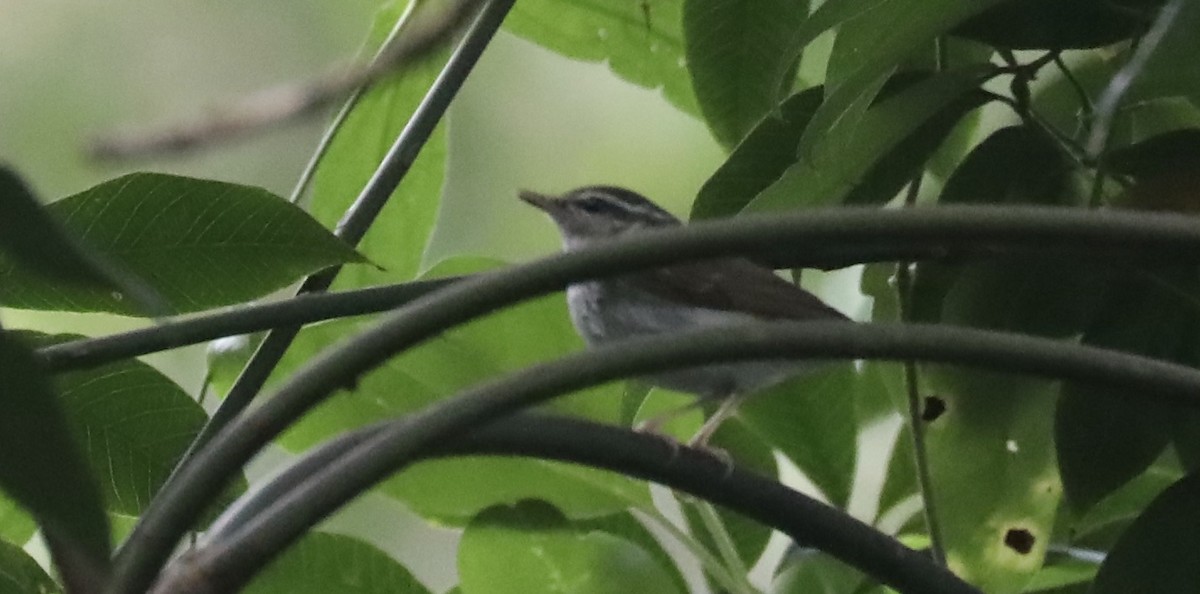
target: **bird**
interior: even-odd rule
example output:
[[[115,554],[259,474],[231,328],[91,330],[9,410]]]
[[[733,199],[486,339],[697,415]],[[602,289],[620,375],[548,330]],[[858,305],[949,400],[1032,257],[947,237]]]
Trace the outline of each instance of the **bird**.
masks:
[[[573,283],[567,288],[566,296],[571,323],[589,347],[638,336],[657,335],[717,326],[778,321],[825,321],[850,319],[809,292],[777,276],[771,269],[742,257],[724,257],[678,264],[602,279]],[[577,188],[559,196],[521,190],[518,195],[523,201],[545,212],[558,228],[565,251],[573,251],[622,236],[683,225],[682,221],[637,192],[616,186],[596,185]],[[652,385],[721,402],[716,411],[689,441],[689,445],[705,445],[721,424],[736,413],[738,405],[750,394],[813,368],[815,364],[784,360],[769,360],[700,366],[658,373],[642,378]],[[655,418],[642,427],[654,429],[664,419]]]

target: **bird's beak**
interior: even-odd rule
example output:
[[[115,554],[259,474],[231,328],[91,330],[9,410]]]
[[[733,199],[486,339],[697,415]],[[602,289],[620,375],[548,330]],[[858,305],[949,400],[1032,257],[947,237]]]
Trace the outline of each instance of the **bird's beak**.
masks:
[[[557,197],[546,195],[531,191],[525,190],[521,190],[518,194],[521,200],[544,211],[548,211],[558,204],[559,199]]]

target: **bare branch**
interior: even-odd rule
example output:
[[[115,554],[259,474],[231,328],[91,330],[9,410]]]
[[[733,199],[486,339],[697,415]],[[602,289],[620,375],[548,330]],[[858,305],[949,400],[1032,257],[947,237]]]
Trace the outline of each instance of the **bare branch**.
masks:
[[[314,80],[280,86],[259,91],[233,104],[213,110],[210,114],[189,122],[161,129],[109,134],[93,141],[88,153],[97,160],[119,160],[184,152],[245,136],[316,114],[358,88],[368,86],[388,75],[406,68],[426,58],[449,44],[468,22],[482,0],[456,0],[447,8],[421,26],[403,35],[368,64],[332,72]]]

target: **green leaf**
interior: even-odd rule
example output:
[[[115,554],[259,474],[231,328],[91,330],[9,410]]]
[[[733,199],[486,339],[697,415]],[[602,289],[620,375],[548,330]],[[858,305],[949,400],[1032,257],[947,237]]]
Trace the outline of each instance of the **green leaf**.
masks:
[[[9,332],[0,331],[0,397],[4,405],[0,419],[0,485],[8,495],[32,512],[44,529],[78,547],[99,567],[107,565],[109,556],[109,531],[100,493],[58,398],[31,351]]]
[[[737,145],[726,160],[702,186],[694,203],[691,214],[691,220],[725,217],[736,214],[757,195],[768,187],[796,162],[795,153],[799,140],[810,118],[822,101],[823,91],[820,86],[793,95],[783,102],[775,113],[769,114]]]
[[[1088,562],[1068,559],[1054,563],[1049,563],[1036,573],[1032,579],[1026,584],[1025,591],[1030,592],[1052,591],[1056,592],[1063,587],[1090,582],[1097,572],[1099,566]]]
[[[848,501],[855,472],[858,427],[855,406],[855,395],[859,377],[852,364],[831,364],[812,371],[748,399],[739,413],[749,428],[766,442],[788,456],[823,493],[834,507],[844,508]]]
[[[117,178],[47,206],[48,210],[62,220],[62,224],[103,255],[156,290],[174,311],[187,312],[242,302],[280,288],[308,274],[335,264],[358,261],[362,258],[299,209],[264,190],[246,186],[153,173],[136,173]],[[101,311],[134,315],[140,314],[134,304],[109,291],[53,284],[29,275],[7,263],[0,263],[0,304],[10,307],[72,311]]]
[[[1054,141],[1039,129],[1019,125],[999,129],[972,150],[947,181],[938,201],[948,204],[1040,204],[1066,206],[1074,205],[1078,203],[1069,187],[1070,166]]]
[[[802,51],[822,33],[873,9],[879,4],[888,0],[828,0],[820,3],[816,10],[804,21],[793,35],[790,47],[783,53],[790,61],[796,61],[800,58]],[[783,89],[791,81],[779,80],[779,88]]]
[[[947,410],[927,428],[927,446],[934,488],[933,493],[951,568],[986,593],[1018,592],[1040,567],[1052,533],[1062,491],[1051,438],[1054,401],[1057,385],[1052,382],[962,370],[922,367],[922,394],[941,398]]]
[[[807,0],[760,0],[752,3],[739,0],[685,0],[683,8],[683,29],[688,69],[700,108],[715,137],[726,147],[733,147],[772,109],[789,89],[781,88],[780,81],[791,79],[788,73],[796,68],[797,59],[786,51],[795,32],[808,15]]]
[[[347,429],[423,408],[478,382],[584,348],[570,324],[563,296],[555,295],[525,303],[445,333],[396,358],[361,378],[351,392],[327,400],[297,424],[281,439],[282,445],[295,450],[307,448]],[[646,485],[611,473],[537,460],[480,458],[433,460],[416,466],[380,486],[384,493],[403,501],[418,513],[445,523],[463,523],[485,506],[532,497],[553,501],[574,517],[589,517],[626,508],[631,500],[648,500]],[[302,340],[292,346],[274,377],[281,377],[329,345],[374,323],[372,316],[311,326],[301,333]],[[621,416],[621,385],[616,383],[562,397],[547,405],[549,410],[614,423]],[[430,271],[429,277],[475,273],[496,267],[496,261],[462,257],[440,263]]]
[[[19,545],[26,543],[36,532],[37,526],[34,520],[17,503],[6,497],[4,493],[0,491],[0,540]]]
[[[1010,0],[970,19],[953,30],[953,34],[997,46],[1012,49],[1041,49],[1058,51],[1062,50],[1105,46],[1140,33],[1151,16],[1150,12],[1162,4],[1162,0],[1115,0],[1104,2],[1089,0],[1058,0],[1051,2],[1040,0]]]
[[[361,594],[429,594],[428,590],[404,567],[384,552],[371,545],[351,537],[320,532],[310,532],[270,564],[245,588],[244,592],[256,594],[321,594],[334,593]]]
[[[1110,552],[1096,577],[1092,591],[1096,594],[1110,594],[1134,592],[1191,592],[1200,581],[1200,516],[1200,508],[1195,504],[1200,495],[1200,475],[1192,474],[1178,482],[1162,493],[1128,529]]]
[[[649,493],[645,485],[618,474],[575,465],[537,460],[484,457],[465,457],[418,463],[383,485],[383,492],[404,502],[412,511],[439,524],[462,525],[482,509],[498,504],[510,504],[533,498],[546,500],[563,511],[568,517],[586,519],[617,512],[629,507],[632,502],[649,503]]]
[[[791,556],[794,559],[781,570],[768,590],[768,594],[843,594],[859,592],[866,578],[861,572],[819,551],[806,550]]]
[[[0,594],[54,594],[62,591],[61,587],[51,578],[31,556],[18,546],[0,540]]]
[[[889,73],[916,51],[924,47],[932,51],[932,43],[935,38],[957,24],[1003,0],[982,0],[974,2],[962,2],[958,0],[875,0],[864,6],[865,10],[840,25],[828,63],[825,83],[827,99],[818,111],[801,145],[801,154],[806,160],[821,153],[816,148],[823,137],[837,128],[846,128],[852,138],[859,112],[868,105]]]
[[[902,90],[870,107],[856,126],[839,126],[837,130],[824,136],[777,180],[758,195],[746,208],[755,211],[839,203],[861,186],[863,178],[889,153],[904,146],[904,142],[933,118],[941,125],[932,126],[934,141],[922,140],[920,144],[935,147],[963,115],[984,102],[984,98],[973,91],[978,82],[978,69],[972,68],[935,74]],[[877,191],[867,193],[870,200],[888,199]],[[817,115],[813,117],[806,129],[805,135],[813,133]],[[866,202],[868,197],[858,197],[855,202]]]
[[[1076,262],[1058,262],[1048,259],[1011,261],[1000,260],[962,266],[931,263],[919,265],[916,279],[914,313],[922,321],[954,319],[979,327],[1055,336],[1068,336],[1080,333],[1096,315],[1110,282],[1108,269],[1084,266]],[[1065,206],[1077,204],[1081,199],[1069,185],[1070,167],[1052,140],[1041,131],[1021,126],[1012,126],[996,131],[970,153],[948,180],[939,198],[944,204],[1041,204]]]
[[[665,568],[670,574],[679,592],[687,592],[687,583],[675,562],[650,531],[628,510],[591,519],[574,520],[573,524],[580,529],[592,532],[603,532],[630,541],[647,552],[659,566]]]
[[[1078,510],[1086,510],[1145,470],[1163,451],[1170,439],[1171,412],[1130,402],[1106,390],[1073,385],[1064,387],[1055,415],[1055,440],[1060,470],[1069,502]]]
[[[603,532],[587,532],[571,525],[556,509],[540,501],[526,501],[511,507],[494,507],[482,512],[466,527],[460,544],[458,566],[463,594],[554,594],[568,592],[575,594],[624,594],[632,592],[672,593],[680,592],[668,573],[650,554],[631,542]]]
[[[1114,202],[1120,207],[1137,209],[1192,213],[1200,212],[1200,128],[1190,128],[1171,131],[1113,151],[1109,154],[1107,163],[1112,171],[1131,176],[1135,182]]]
[[[521,0],[513,8],[504,23],[508,31],[567,57],[592,62],[604,61],[614,74],[631,83],[646,88],[661,89],[666,99],[683,112],[695,115],[699,112],[686,66],[682,28],[682,0],[631,0],[624,2],[594,2],[590,0]]]
[[[24,270],[73,285],[110,291],[119,290],[118,284],[113,281],[101,263],[62,228],[61,224],[46,212],[20,177],[9,168],[0,165],[0,250]]]
[[[114,513],[136,516],[141,514],[207,419],[207,413],[183,389],[153,367],[135,359],[128,359],[96,368],[57,374],[54,379],[64,409],[75,436],[83,446],[104,492],[107,510]],[[21,336],[34,345],[42,346],[83,338],[75,335],[46,335],[22,331]]]
[[[357,102],[336,131],[314,174],[308,208],[313,217],[331,229],[367,184],[442,68],[443,59],[430,59],[376,83]],[[446,134],[444,125],[439,125],[422,148],[407,175],[391,196],[357,248],[379,267],[360,266],[343,269],[338,276],[334,288],[347,289],[410,280],[416,276],[436,220],[446,165]],[[408,1],[394,0],[385,5],[376,17],[367,41],[368,50],[381,44],[406,9]]]
[[[1094,385],[1072,383],[1064,386],[1055,426],[1059,462],[1069,502],[1078,510],[1084,510],[1147,468],[1157,458],[1171,438],[1172,420],[1178,413],[1173,407],[1141,401],[1138,395]],[[1097,315],[1095,324],[1084,333],[1082,343],[1176,361],[1191,342],[1197,316],[1194,306],[1182,303],[1179,298],[1144,282],[1125,282],[1113,290],[1104,309]],[[1181,270],[1180,275],[1170,279],[1193,294],[1200,281],[1194,272]]]
[[[1111,548],[1112,541],[1102,539],[1108,534],[1120,534],[1128,524],[1137,518],[1156,497],[1186,474],[1172,461],[1169,450],[1147,470],[1113,492],[1079,516],[1071,519],[1070,525],[1071,533],[1081,542],[1104,548]]]

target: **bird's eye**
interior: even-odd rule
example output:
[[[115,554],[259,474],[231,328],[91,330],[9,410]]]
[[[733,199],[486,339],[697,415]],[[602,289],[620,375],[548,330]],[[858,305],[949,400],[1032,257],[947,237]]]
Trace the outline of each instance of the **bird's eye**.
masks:
[[[583,201],[580,206],[584,211],[593,214],[597,214],[602,212],[606,209],[606,205],[603,200],[593,198]]]

